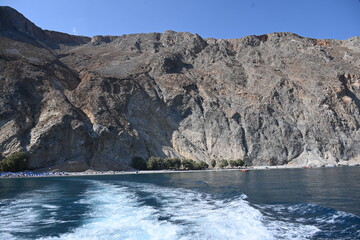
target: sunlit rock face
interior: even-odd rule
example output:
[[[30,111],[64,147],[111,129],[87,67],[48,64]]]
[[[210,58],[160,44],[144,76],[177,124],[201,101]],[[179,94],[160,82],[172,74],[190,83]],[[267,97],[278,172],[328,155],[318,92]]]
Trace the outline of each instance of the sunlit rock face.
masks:
[[[42,30],[13,9],[0,6],[0,151],[4,157],[20,149],[30,153],[30,168],[48,168],[78,171],[88,169],[127,169],[131,158],[136,155],[145,158],[152,156],[189,158],[209,162],[213,159],[243,159],[250,165],[280,165],[284,164],[303,165],[324,165],[335,164],[340,161],[359,161],[360,145],[359,123],[360,93],[360,37],[355,37],[344,41],[308,39],[291,33],[278,33],[227,40],[217,39],[204,39],[195,34],[168,31],[163,33],[135,34],[119,36],[97,36],[89,38]]]

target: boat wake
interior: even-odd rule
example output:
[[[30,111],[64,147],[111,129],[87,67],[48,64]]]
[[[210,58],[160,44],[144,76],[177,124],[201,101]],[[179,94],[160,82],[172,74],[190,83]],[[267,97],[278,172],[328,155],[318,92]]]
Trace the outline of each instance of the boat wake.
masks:
[[[250,204],[244,195],[229,199],[225,199],[209,194],[200,193],[192,190],[168,188],[149,184],[124,182],[109,182],[91,181],[90,187],[82,193],[79,199],[68,204],[69,208],[81,208],[85,210],[74,220],[75,224],[68,228],[67,232],[56,231],[56,226],[65,220],[55,216],[61,215],[62,208],[53,203],[51,188],[25,195],[17,196],[17,200],[1,200],[0,205],[0,239],[104,239],[168,239],[257,239],[261,240],[272,239],[322,239],[329,238],[330,229],[325,228],[352,216],[354,221],[360,221],[357,216],[335,211],[326,214],[324,209],[314,205],[267,205],[259,206]],[[47,235],[31,234],[39,224],[54,227]],[[351,229],[351,224],[346,227],[356,234],[356,229]],[[306,211],[314,211],[311,219]],[[322,215],[319,211],[324,211]]]

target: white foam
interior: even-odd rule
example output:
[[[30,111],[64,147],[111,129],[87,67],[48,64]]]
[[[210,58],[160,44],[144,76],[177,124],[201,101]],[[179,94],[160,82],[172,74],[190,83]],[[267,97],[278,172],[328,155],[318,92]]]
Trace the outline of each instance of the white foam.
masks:
[[[105,183],[98,181],[92,181],[89,188],[83,194],[82,199],[72,204],[78,204],[87,205],[90,209],[80,221],[80,226],[58,237],[43,237],[42,240],[52,239],[75,240],[89,239],[100,240],[139,239],[143,240],[152,239],[165,240],[179,239],[183,240],[192,239],[214,239],[218,240],[225,239],[267,240],[280,239],[309,239],[320,229],[302,223],[306,221],[298,221],[294,223],[284,217],[280,220],[264,214],[248,202],[245,195],[230,199],[220,199],[213,195],[201,193],[190,190],[161,187],[149,184],[131,183]],[[21,239],[16,237],[15,233],[31,234],[36,226],[50,226],[57,223],[63,223],[61,219],[55,218],[59,208],[55,203],[54,199],[61,198],[60,191],[52,186],[48,188],[18,195],[14,199],[0,200],[0,239]],[[279,213],[289,211],[295,211],[300,206],[272,206],[274,211]]]
[[[52,198],[56,198],[55,189],[47,188],[49,189],[37,190],[30,193],[24,193],[17,196],[13,199],[5,199],[0,201],[0,239],[18,239],[14,236],[14,232],[19,233],[30,233],[34,230],[34,226],[40,224],[50,224],[56,222],[53,216],[45,218],[43,216],[45,212],[55,210],[59,207],[50,203]]]
[[[336,211],[335,214],[328,215],[317,217],[315,220],[320,223],[331,224],[340,223],[344,223],[345,219],[353,217],[357,217],[353,214],[340,211]]]
[[[95,189],[88,191],[85,195],[86,197],[80,202],[92,205],[92,209],[85,217],[86,220],[82,226],[69,233],[63,234],[58,238],[70,240],[74,239],[78,240],[83,239],[104,239],[108,240],[113,239],[175,239],[179,228],[177,225],[167,222],[158,221],[158,215],[155,209],[147,206],[140,206],[135,194],[130,191],[125,187],[99,183],[95,183]],[[51,238],[41,238],[44,239],[57,239],[56,236]]]
[[[84,198],[81,202],[92,207],[85,218],[83,225],[66,234],[60,235],[59,239],[69,240],[75,239],[79,240],[84,239],[139,239],[143,240],[150,239],[238,239],[254,240],[291,239],[306,239],[312,236],[318,229],[314,227],[301,224],[292,224],[287,222],[275,221],[265,216],[258,210],[250,205],[243,197],[227,200],[217,199],[210,195],[182,189],[174,189],[145,184],[130,183],[122,186],[93,182],[94,189],[87,191]],[[138,192],[148,195],[147,200],[156,200],[157,204],[145,204],[144,197],[139,197]],[[43,239],[58,239],[53,237]]]
[[[225,200],[216,199],[212,196],[191,191],[183,190],[161,189],[154,186],[143,190],[154,193],[158,200],[164,202],[165,207],[161,210],[170,215],[173,215],[172,219],[188,222],[191,227],[194,231],[189,234],[183,233],[186,237],[183,239],[214,239],[260,239],[264,240],[269,239],[307,239],[320,230],[316,228],[317,227],[290,223],[292,222],[276,221],[269,217],[264,216],[260,211],[250,205],[246,200],[246,195],[233,199]]]

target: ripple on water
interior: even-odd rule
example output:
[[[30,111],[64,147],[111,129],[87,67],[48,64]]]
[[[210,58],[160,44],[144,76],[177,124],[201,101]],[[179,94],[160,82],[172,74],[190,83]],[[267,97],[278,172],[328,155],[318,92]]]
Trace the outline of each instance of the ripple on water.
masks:
[[[55,235],[44,234],[41,238],[33,233],[35,226],[51,226],[65,220],[58,216],[64,210],[56,204],[55,198],[61,198],[61,195],[56,195],[57,191],[49,188],[19,195],[14,199],[0,200],[0,239],[27,239],[78,239],[143,239],[244,239],[250,240],[285,239],[326,239],[334,235],[339,226],[346,230],[348,235],[343,235],[345,240],[351,231],[353,239],[360,239],[359,232],[356,228],[359,224],[359,217],[346,213],[309,204],[275,205],[251,205],[245,195],[224,199],[217,195],[201,193],[193,190],[163,187],[144,183],[89,181],[89,186],[77,201],[67,203],[69,208],[86,207],[86,211],[81,215],[77,225],[75,225],[67,232],[51,233]]]

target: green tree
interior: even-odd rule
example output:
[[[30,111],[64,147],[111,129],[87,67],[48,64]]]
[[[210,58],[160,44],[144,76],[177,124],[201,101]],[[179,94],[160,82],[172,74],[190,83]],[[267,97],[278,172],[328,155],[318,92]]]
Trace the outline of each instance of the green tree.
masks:
[[[152,170],[160,170],[164,169],[165,165],[164,167],[164,159],[158,157],[154,157],[152,156],[148,159],[147,164],[147,169]]]
[[[28,156],[23,152],[17,152],[12,154],[4,160],[3,159],[0,163],[0,167],[1,171],[6,172],[16,172],[21,171],[27,169]]]
[[[231,167],[237,167],[237,162],[234,160],[229,160],[228,163]]]
[[[181,165],[181,160],[178,158],[165,158],[164,161],[164,168],[167,169],[180,169]]]
[[[131,165],[130,166],[135,169],[142,170],[146,170],[147,168],[147,164],[145,160],[142,157],[136,156],[134,157],[133,157],[131,161]]]
[[[181,167],[181,159],[177,158],[176,158],[172,160],[172,167],[173,165],[175,169],[180,169]]]
[[[243,160],[242,159],[238,159],[236,160],[237,166],[244,166],[245,164]]]
[[[235,160],[231,160],[229,161],[229,165],[232,167],[236,167],[243,166],[244,164],[243,160],[242,159],[239,159]]]
[[[225,160],[221,160],[220,164],[220,168],[223,168],[229,165],[228,161],[224,159]]]
[[[207,169],[209,166],[206,162],[202,161],[198,162],[195,162],[194,167],[194,169],[199,170]]]
[[[194,169],[195,162],[193,160],[189,159],[183,159],[182,161],[182,165],[184,169],[186,169],[190,170]]]
[[[212,159],[214,160],[211,160],[211,166],[214,168],[216,165],[216,160]]]

